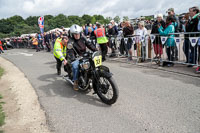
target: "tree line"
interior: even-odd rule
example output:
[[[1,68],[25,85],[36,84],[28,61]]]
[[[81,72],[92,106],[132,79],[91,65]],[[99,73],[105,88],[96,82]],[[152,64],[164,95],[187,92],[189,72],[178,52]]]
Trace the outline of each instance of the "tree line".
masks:
[[[41,16],[29,16],[28,18],[24,19],[20,16],[16,15],[9,18],[0,20],[0,38],[10,37],[17,36],[15,37],[20,36],[23,34],[35,33],[39,33],[40,31],[38,25],[38,18]],[[44,18],[44,30],[45,32],[55,28],[59,28],[63,26],[65,27],[69,27],[73,24],[84,25],[88,23],[95,24],[93,23],[98,22],[102,24],[108,24],[113,18],[115,21],[116,22],[120,22],[120,18],[119,16],[113,17],[115,18],[109,17],[104,18],[104,16],[100,15],[92,15],[94,16],[86,15],[86,14],[80,17],[81,16],[67,16],[63,14],[60,14],[56,16],[49,15],[45,15]]]

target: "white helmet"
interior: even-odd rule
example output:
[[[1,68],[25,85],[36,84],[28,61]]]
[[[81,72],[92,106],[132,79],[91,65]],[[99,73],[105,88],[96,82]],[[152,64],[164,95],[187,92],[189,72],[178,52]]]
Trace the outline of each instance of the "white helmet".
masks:
[[[82,28],[78,25],[75,24],[71,26],[70,29],[70,33],[73,34],[78,34],[82,32]]]

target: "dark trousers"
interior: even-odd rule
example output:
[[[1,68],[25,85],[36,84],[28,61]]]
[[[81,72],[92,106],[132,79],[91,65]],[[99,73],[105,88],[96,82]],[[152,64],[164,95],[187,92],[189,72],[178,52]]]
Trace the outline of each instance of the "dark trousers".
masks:
[[[169,46],[171,47],[167,47],[166,50],[166,51],[168,58],[169,61],[174,61],[175,59],[175,46]]]
[[[146,46],[142,46],[141,49],[142,62],[143,61],[145,61],[146,57]]]
[[[40,51],[40,49],[38,45],[35,45],[36,51],[36,52]]]
[[[175,46],[175,59],[178,60],[178,48],[179,47]]]
[[[107,44],[105,43],[103,44],[99,44],[101,49],[102,55],[102,59],[105,60],[105,56],[106,56],[108,50],[107,49]]]
[[[186,57],[186,63],[189,63],[190,61],[190,57],[189,59],[190,55],[189,51],[190,49],[190,40],[189,39],[185,39],[183,47],[183,50]]]
[[[50,52],[51,50],[51,48],[49,42],[46,42],[47,52]]]
[[[62,61],[56,57],[54,56],[57,62],[56,69],[57,67],[57,71],[61,71]]]
[[[42,42],[44,41],[40,40],[39,43],[39,47],[42,49],[44,49]]]
[[[193,47],[191,44],[189,39],[185,39],[183,49],[186,57],[186,61],[187,63],[196,64],[197,58],[197,44]]]
[[[0,47],[0,53],[4,53],[4,52]]]
[[[195,64],[197,63],[197,47],[198,49],[197,45],[198,45],[197,43],[194,47],[191,45],[190,44],[191,54],[191,59],[190,57],[191,61],[188,63]]]
[[[120,45],[120,49],[119,47],[120,54],[124,55],[124,54],[128,55],[128,51],[127,44],[126,45],[124,39],[122,39]]]

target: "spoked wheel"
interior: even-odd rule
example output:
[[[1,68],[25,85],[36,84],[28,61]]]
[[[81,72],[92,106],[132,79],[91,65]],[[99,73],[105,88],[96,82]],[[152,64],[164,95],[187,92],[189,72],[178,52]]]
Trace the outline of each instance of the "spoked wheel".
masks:
[[[97,88],[97,94],[103,102],[109,105],[113,104],[117,101],[118,95],[118,88],[113,78],[112,77],[100,76],[99,80],[99,84]]]

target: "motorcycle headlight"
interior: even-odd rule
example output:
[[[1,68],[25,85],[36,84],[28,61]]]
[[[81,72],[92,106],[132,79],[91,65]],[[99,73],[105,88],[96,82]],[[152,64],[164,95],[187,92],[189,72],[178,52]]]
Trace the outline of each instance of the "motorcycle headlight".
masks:
[[[88,61],[82,63],[82,68],[84,68],[86,70],[90,68],[90,62]]]

